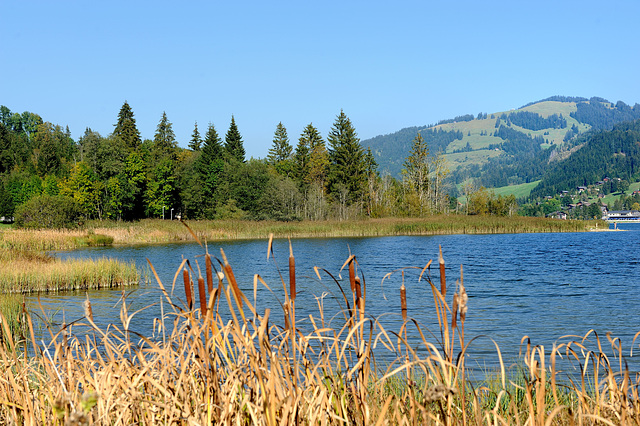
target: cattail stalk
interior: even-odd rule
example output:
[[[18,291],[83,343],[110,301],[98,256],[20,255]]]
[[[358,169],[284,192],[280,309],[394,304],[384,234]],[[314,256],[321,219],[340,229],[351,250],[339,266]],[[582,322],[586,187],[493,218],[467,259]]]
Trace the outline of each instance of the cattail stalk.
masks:
[[[213,290],[213,281],[212,266],[211,255],[207,253],[205,257],[206,272],[206,276],[208,289],[209,294],[211,294]]]
[[[400,289],[400,293],[401,309],[402,314],[403,322],[407,322],[407,307],[406,292],[406,288],[404,284],[405,283],[403,283]]]
[[[223,258],[224,268],[230,284],[231,284],[234,295],[239,308],[242,308],[243,304],[241,296],[241,293],[236,280],[231,266],[228,261],[223,249],[221,249],[221,254]]]
[[[290,291],[290,297],[293,302],[296,298],[296,287],[295,264],[295,259],[293,255],[292,249],[290,243],[289,269]]]
[[[441,246],[439,246],[439,265],[440,275],[441,293],[443,297],[446,296],[446,286],[445,267],[445,262],[443,257],[442,252]]]

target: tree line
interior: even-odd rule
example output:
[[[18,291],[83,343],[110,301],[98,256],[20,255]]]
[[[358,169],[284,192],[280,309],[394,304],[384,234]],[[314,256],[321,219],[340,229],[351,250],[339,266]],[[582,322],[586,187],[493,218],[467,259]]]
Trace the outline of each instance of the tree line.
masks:
[[[430,146],[418,131],[403,165],[401,179],[379,175],[375,158],[370,149],[365,150],[349,117],[340,110],[325,140],[313,123],[308,124],[293,144],[283,123],[276,126],[268,156],[264,159],[247,159],[241,133],[233,116],[223,138],[212,122],[203,130],[196,122],[187,148],[179,147],[169,119],[164,112],[157,125],[153,138],[143,140],[130,105],[124,101],[111,134],[104,136],[88,128],[77,141],[72,140],[69,129],[48,123],[34,113],[13,113],[5,106],[0,107],[0,216],[10,217],[30,202],[29,210],[46,210],[42,200],[57,208],[67,202],[66,211],[76,212],[83,219],[131,220],[180,216],[191,219],[255,219],[298,220],[349,219],[359,217],[416,216],[449,211],[449,171],[442,155],[430,153]],[[429,139],[439,139],[441,132],[425,131]],[[461,137],[457,134],[447,135],[445,139]]]

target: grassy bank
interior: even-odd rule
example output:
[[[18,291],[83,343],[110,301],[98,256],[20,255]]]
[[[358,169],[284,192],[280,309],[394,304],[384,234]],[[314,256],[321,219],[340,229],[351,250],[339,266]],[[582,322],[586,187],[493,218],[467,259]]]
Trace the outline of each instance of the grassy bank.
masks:
[[[373,219],[346,221],[290,222],[262,221],[188,221],[189,225],[199,238],[209,241],[235,239],[267,238],[271,234],[280,237],[302,238],[307,237],[348,237],[371,236],[422,235],[509,233],[554,232],[578,232],[587,231],[595,227],[604,228],[608,226],[605,222],[595,221],[565,221],[541,218],[523,217],[502,217],[450,215],[413,219]],[[91,222],[87,224],[97,234],[102,234],[113,238],[115,244],[155,243],[193,240],[192,234],[177,221],[143,220],[135,223],[113,222]]]
[[[291,255],[289,280],[280,287],[284,323],[275,323],[270,309],[260,309],[238,289],[231,266],[224,261],[203,280],[182,269],[186,294],[192,294],[193,287],[205,302],[196,308],[179,308],[165,291],[163,316],[154,321],[153,335],[141,336],[128,328],[131,317],[125,301],[122,306],[121,326],[99,329],[94,323],[90,302],[85,303],[85,319],[63,331],[51,328],[52,342],[45,347],[30,337],[33,353],[19,354],[10,338],[0,348],[0,367],[6,374],[0,384],[0,418],[19,424],[248,424],[267,425],[290,424],[536,424],[636,424],[640,422],[640,402],[637,377],[630,376],[623,364],[621,342],[609,339],[615,358],[610,360],[605,350],[607,345],[592,334],[588,339],[562,343],[551,349],[525,345],[521,379],[510,381],[497,347],[495,356],[499,367],[494,377],[483,384],[469,382],[465,360],[470,337],[464,334],[467,310],[467,296],[461,271],[456,287],[448,288],[442,259],[433,277],[423,268],[421,294],[408,293],[403,284],[398,295],[401,311],[389,313],[404,319],[398,330],[388,330],[368,314],[366,285],[352,257],[344,263],[350,278],[343,291],[344,312],[336,317],[326,318],[319,300],[317,314],[296,319],[295,260]],[[413,297],[432,297],[440,327],[433,335],[405,315]],[[582,366],[572,381],[563,379],[555,363],[562,355]],[[374,353],[385,350],[395,362],[377,364]],[[420,353],[407,339],[407,335],[419,336]],[[187,303],[193,304],[199,298],[187,296]],[[75,331],[89,332],[84,337]]]
[[[0,253],[0,293],[24,293],[46,291],[75,290],[103,288],[109,288],[136,283],[138,282],[138,273],[133,262],[128,263],[109,259],[72,259],[62,260],[51,257],[43,253],[30,250],[12,249],[1,248]]]

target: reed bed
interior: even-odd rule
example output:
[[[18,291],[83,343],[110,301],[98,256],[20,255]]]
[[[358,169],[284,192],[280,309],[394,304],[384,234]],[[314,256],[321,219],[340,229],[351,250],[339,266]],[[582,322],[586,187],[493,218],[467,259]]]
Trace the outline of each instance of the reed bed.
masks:
[[[441,215],[422,218],[413,218],[373,219],[346,221],[320,221],[288,222],[266,221],[200,221],[190,222],[192,229],[199,238],[211,241],[219,240],[265,238],[272,234],[285,237],[297,238],[316,237],[355,237],[378,236],[416,235],[477,234],[506,233],[553,232],[585,232],[594,228],[607,229],[609,225],[601,221],[572,221],[527,217],[501,217],[483,216]],[[160,243],[183,241],[192,241],[194,237],[177,221],[149,219],[133,223],[117,222],[90,222],[86,225],[97,233],[112,237],[115,244]]]
[[[15,340],[8,339],[0,349],[0,364],[6,375],[0,382],[0,416],[6,424],[248,424],[269,425],[292,424],[434,424],[441,425],[528,424],[640,424],[639,380],[626,369],[621,344],[617,339],[608,338],[615,357],[607,356],[599,337],[593,350],[579,337],[551,349],[524,344],[521,381],[510,381],[498,347],[495,352],[500,366],[490,384],[474,384],[468,377],[465,359],[472,342],[464,333],[469,307],[461,268],[455,287],[449,283],[442,254],[432,277],[431,262],[418,268],[427,294],[411,294],[403,284],[398,295],[402,324],[398,330],[386,329],[367,312],[367,285],[352,254],[342,268],[348,270],[348,281],[333,280],[331,272],[315,267],[317,276],[334,284],[346,308],[336,316],[327,317],[319,296],[317,314],[297,319],[295,257],[290,247],[288,268],[271,290],[281,295],[282,323],[274,320],[276,311],[260,309],[255,297],[257,287],[267,285],[258,274],[254,277],[254,299],[240,290],[231,265],[221,250],[219,259],[207,253],[201,259],[184,260],[175,274],[183,280],[186,302],[181,304],[156,276],[164,297],[160,302],[162,315],[154,321],[153,333],[144,337],[129,327],[133,316],[123,295],[120,323],[101,330],[94,324],[90,301],[85,302],[85,318],[61,329],[49,328],[51,343],[36,342],[30,315],[26,320],[33,352],[17,352]],[[432,334],[406,314],[412,297],[433,297],[439,328]],[[555,361],[562,356],[580,365],[578,376],[563,381]],[[409,330],[422,336],[417,344],[427,349],[420,354],[406,336]],[[375,361],[381,350],[393,359],[384,365]],[[406,268],[389,273],[403,275]],[[270,239],[267,254],[273,256]]]
[[[28,250],[42,252],[57,250],[69,250],[87,246],[105,246],[113,243],[113,238],[109,236],[94,233],[93,230],[68,230],[62,229],[56,230],[50,229],[36,230],[11,228],[0,232],[0,249],[17,250],[23,251]]]
[[[139,274],[133,262],[123,262],[112,259],[103,258],[94,260],[90,259],[73,259],[61,260],[53,258],[43,253],[26,250],[14,250],[0,249],[0,293],[28,293],[32,292],[110,288],[138,283],[139,279]]]

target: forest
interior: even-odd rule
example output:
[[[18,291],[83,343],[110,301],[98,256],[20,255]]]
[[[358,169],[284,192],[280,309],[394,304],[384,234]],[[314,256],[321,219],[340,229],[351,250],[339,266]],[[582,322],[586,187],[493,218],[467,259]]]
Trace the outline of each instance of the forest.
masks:
[[[86,219],[135,220],[145,218],[232,219],[318,220],[331,219],[343,220],[362,217],[398,217],[419,216],[448,211],[450,203],[447,177],[449,173],[441,156],[433,153],[433,141],[461,137],[455,132],[423,131],[425,138],[418,132],[402,166],[402,179],[379,175],[372,151],[363,149],[352,122],[343,111],[338,114],[326,140],[312,124],[305,127],[295,144],[291,142],[285,126],[280,122],[276,127],[268,157],[264,159],[247,159],[240,130],[233,116],[223,138],[212,122],[203,130],[195,123],[188,149],[179,147],[169,119],[164,112],[158,123],[153,139],[142,139],[131,106],[125,101],[116,117],[113,132],[104,136],[88,128],[77,141],[72,140],[69,129],[45,121],[38,115],[30,112],[14,113],[4,105],[0,109],[0,216],[13,217],[24,227],[39,223],[37,212],[63,211],[75,218],[70,222]]]
[[[541,181],[531,192],[531,197],[542,197],[554,194],[580,186],[590,185],[607,178],[618,178],[630,182],[640,180],[640,147],[638,143],[640,139],[640,119],[632,122],[625,122],[615,125],[611,131],[603,131],[587,134],[579,138],[578,144],[585,144],[565,161],[553,163],[544,175]],[[611,188],[606,190],[611,193]]]

